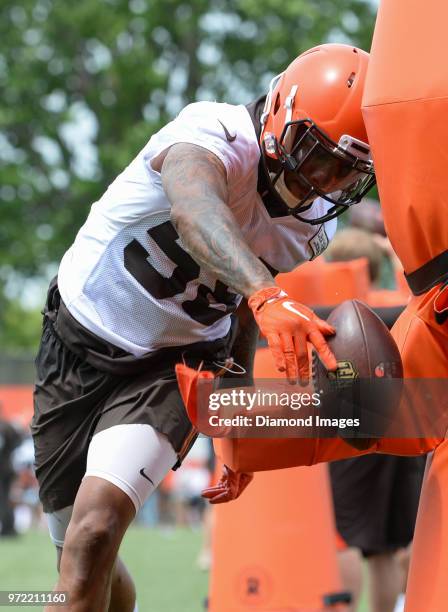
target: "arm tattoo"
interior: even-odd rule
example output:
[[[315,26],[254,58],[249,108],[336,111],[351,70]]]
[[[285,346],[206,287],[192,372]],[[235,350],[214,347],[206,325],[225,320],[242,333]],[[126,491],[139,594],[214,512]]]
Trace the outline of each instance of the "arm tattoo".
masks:
[[[171,217],[185,248],[196,261],[232,289],[246,297],[258,290],[275,284],[273,277],[248,246],[233,214],[227,205],[228,195],[226,172],[222,163],[214,154],[199,146],[180,143],[171,147],[164,160],[161,173],[164,190],[172,206]]]

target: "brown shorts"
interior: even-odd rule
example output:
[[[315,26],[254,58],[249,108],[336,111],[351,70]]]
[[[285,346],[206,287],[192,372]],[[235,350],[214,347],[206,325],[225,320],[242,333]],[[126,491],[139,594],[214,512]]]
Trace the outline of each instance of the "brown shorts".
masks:
[[[56,284],[52,283],[44,313],[43,333],[36,361],[36,378],[32,427],[35,449],[36,473],[40,490],[40,496],[45,512],[52,512],[72,504],[85,472],[88,447],[94,434],[118,424],[148,424],[167,436],[179,458],[178,466],[195,440],[197,433],[188,418],[177,385],[174,366],[184,358],[193,368],[203,361],[206,367],[213,367],[212,360],[222,360],[228,353],[231,342],[230,337],[209,343],[199,343],[152,353],[147,358],[137,359],[90,333],[71,317],[60,300]]]

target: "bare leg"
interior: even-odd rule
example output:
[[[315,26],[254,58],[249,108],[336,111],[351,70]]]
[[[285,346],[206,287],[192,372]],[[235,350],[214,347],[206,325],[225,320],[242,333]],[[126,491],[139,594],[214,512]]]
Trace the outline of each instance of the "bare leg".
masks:
[[[400,567],[395,553],[382,554],[376,555],[369,558],[368,563],[370,590],[371,612],[393,612],[397,598],[402,589],[402,571]]]
[[[207,505],[204,510],[203,516],[202,537],[202,546],[197,560],[197,564],[200,569],[205,571],[210,569],[212,554],[212,541],[213,521],[214,515],[212,506]]]
[[[362,558],[360,550],[353,547],[351,547],[338,552],[338,561],[342,582],[344,589],[350,592],[352,596],[352,604],[347,608],[347,612],[356,612],[360,597],[362,588]]]
[[[126,567],[119,557],[118,558],[113,572],[111,587],[111,597],[108,612],[133,612],[136,600],[136,593],[133,581]]]
[[[118,557],[113,570],[111,586],[111,597],[108,612],[133,612],[135,607],[136,597],[135,587],[132,579],[126,567],[119,557]],[[56,546],[57,554],[57,568],[59,573],[61,557],[63,549]]]
[[[60,575],[55,590],[68,591],[68,601],[67,612],[107,612],[110,603],[115,607],[115,601],[111,603],[111,585],[114,584],[114,597],[124,597],[125,607],[110,608],[126,612],[131,611],[134,606],[130,601],[126,602],[126,595],[134,592],[129,586],[130,578],[121,562],[115,566],[119,547],[124,534],[135,514],[135,508],[128,496],[116,486],[100,478],[87,477],[82,482],[75,501],[72,518],[67,530],[60,566]],[[51,606],[46,608],[46,612],[58,612],[58,608]],[[114,579],[111,578],[116,566]]]
[[[398,550],[396,554],[397,562],[399,566],[401,573],[401,592],[404,593],[406,592],[407,577],[408,577],[410,562],[411,559],[412,541],[407,547],[402,549]]]

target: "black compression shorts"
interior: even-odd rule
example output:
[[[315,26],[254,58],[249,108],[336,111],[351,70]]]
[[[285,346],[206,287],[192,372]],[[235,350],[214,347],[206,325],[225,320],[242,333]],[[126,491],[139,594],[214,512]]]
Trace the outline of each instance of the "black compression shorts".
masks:
[[[330,463],[330,473],[337,530],[349,547],[359,548],[366,557],[376,554],[392,552],[405,547],[412,541],[426,457],[403,457],[384,455],[369,455]]]

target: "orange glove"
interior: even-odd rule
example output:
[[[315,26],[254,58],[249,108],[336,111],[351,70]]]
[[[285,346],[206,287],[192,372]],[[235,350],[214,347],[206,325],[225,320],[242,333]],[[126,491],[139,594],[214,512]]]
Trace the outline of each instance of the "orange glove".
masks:
[[[250,297],[248,301],[261,332],[266,338],[273,355],[277,369],[281,372],[285,371],[289,381],[294,384],[299,376],[301,381],[307,382],[309,378],[309,360],[307,346],[307,342],[311,343],[317,351],[321,360],[327,369],[333,371],[337,369],[337,362],[324,337],[326,335],[332,335],[336,333],[333,327],[319,318],[307,307],[292,299],[277,286],[260,289]]]
[[[238,498],[252,480],[253,478],[253,473],[234,473],[228,466],[224,465],[223,468],[223,474],[217,485],[207,488],[202,491],[202,497],[208,499],[211,504],[224,503]]]

